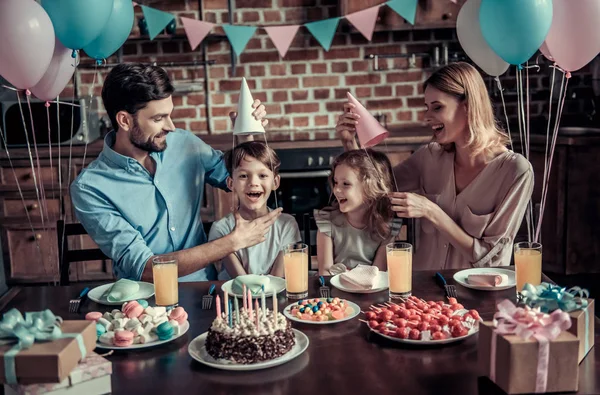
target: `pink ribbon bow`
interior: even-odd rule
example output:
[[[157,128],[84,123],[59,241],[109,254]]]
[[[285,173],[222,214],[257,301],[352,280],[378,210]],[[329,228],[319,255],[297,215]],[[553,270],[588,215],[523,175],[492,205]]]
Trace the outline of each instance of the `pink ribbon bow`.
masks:
[[[516,307],[510,300],[506,299],[497,305],[498,311],[494,316],[492,325],[496,328],[492,337],[491,354],[491,372],[490,377],[495,383],[496,363],[496,353],[497,335],[516,335],[527,341],[533,336],[539,343],[537,368],[536,375],[536,393],[546,393],[549,358],[549,342],[557,338],[561,332],[571,327],[571,320],[569,314],[561,310],[556,310],[550,314],[540,312],[539,309],[533,309],[527,306],[524,308]]]

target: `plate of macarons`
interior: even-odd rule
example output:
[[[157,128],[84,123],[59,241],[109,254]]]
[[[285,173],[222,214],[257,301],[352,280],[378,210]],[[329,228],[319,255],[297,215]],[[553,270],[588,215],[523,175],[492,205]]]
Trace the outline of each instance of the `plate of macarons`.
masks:
[[[115,309],[105,312],[92,311],[86,314],[85,319],[96,322],[97,340],[96,348],[118,350],[128,350],[152,347],[170,342],[184,335],[189,329],[188,314],[181,306],[168,310],[162,306],[149,306],[145,299],[125,302],[120,309]]]

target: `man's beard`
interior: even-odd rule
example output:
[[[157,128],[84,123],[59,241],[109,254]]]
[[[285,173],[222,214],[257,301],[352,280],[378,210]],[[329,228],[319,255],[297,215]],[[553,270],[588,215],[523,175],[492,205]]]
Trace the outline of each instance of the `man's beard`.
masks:
[[[167,144],[166,139],[160,144],[154,143],[154,137],[160,137],[169,133],[171,131],[163,131],[158,135],[144,140],[144,135],[135,117],[133,121],[133,126],[130,135],[130,140],[133,145],[139,149],[149,152],[162,152],[167,148]]]

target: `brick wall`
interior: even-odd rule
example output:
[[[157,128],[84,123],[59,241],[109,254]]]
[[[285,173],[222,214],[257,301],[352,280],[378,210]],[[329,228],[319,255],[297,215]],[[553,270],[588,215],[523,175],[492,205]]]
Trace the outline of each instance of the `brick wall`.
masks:
[[[432,52],[433,47],[448,43],[450,54],[461,56],[454,29],[376,32],[369,43],[345,21],[341,20],[330,51],[326,53],[305,28],[301,27],[283,61],[263,29],[258,29],[239,58],[234,77],[232,73],[230,47],[221,28],[213,29],[214,36],[206,41],[207,59],[217,62],[209,68],[206,77],[203,66],[166,68],[180,92],[174,97],[175,109],[172,116],[176,125],[202,135],[224,133],[231,131],[228,112],[236,107],[241,76],[245,76],[254,96],[266,104],[270,123],[270,140],[335,139],[334,127],[347,91],[352,92],[374,114],[385,114],[388,125],[418,123],[422,115],[422,83],[431,71],[429,57],[416,58],[416,67],[409,67],[408,58],[379,60],[380,71],[375,71],[373,61],[364,57],[368,55]],[[234,22],[255,25],[300,24],[339,15],[338,0],[235,0]],[[165,36],[154,41],[133,38],[124,45],[122,61],[161,62],[203,60],[201,47],[192,53],[179,20],[176,37]],[[531,72],[530,86],[532,90],[531,115],[535,118],[547,111],[548,93],[547,68],[545,64],[542,73]],[[586,86],[591,87],[591,76],[586,71],[575,73],[570,85],[576,97],[568,102],[564,112],[580,114],[585,110]],[[177,15],[199,19],[197,0],[161,0],[142,3]],[[228,23],[227,0],[203,0],[203,20],[215,23]],[[503,78],[510,115],[516,117],[515,71]],[[89,95],[95,70],[80,70],[77,77],[79,95]],[[100,71],[96,78],[94,94],[99,95],[105,71]],[[487,79],[492,97],[499,100],[495,84],[491,79]],[[132,37],[138,36],[137,19],[143,15],[138,7]],[[208,78],[208,93],[204,88],[204,78]],[[115,56],[107,62],[117,62]]]

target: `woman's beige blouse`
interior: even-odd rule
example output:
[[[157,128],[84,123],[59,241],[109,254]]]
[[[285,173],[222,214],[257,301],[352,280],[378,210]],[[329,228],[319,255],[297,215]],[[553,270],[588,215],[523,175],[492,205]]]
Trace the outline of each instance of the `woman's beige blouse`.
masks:
[[[457,195],[454,176],[454,153],[445,151],[435,142],[418,150],[409,158],[394,169],[399,191],[419,193],[438,205],[461,227],[474,238],[473,250],[468,254],[459,251],[426,219],[418,220],[419,226],[414,254],[413,269],[418,270],[431,270],[475,267],[506,266],[510,264],[514,238],[524,217],[525,211],[532,194],[534,178],[531,163],[521,155],[508,150],[491,160],[468,186]]]

